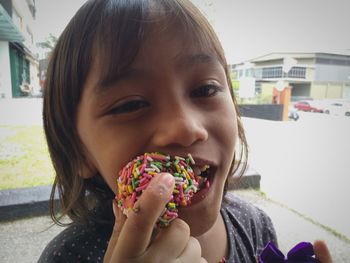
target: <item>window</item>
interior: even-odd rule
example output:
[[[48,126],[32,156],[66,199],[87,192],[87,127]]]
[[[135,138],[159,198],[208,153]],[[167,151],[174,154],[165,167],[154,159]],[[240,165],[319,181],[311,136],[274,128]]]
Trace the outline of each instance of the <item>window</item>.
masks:
[[[262,78],[280,78],[284,77],[295,78],[301,78],[305,79],[306,73],[306,68],[304,67],[294,67],[286,74],[282,71],[282,67],[270,67],[266,68],[263,68],[262,71]]]
[[[268,68],[263,68],[262,71],[262,78],[281,78],[282,76],[282,67],[270,67]]]
[[[304,67],[292,67],[292,68],[288,73],[288,77],[291,78],[304,78],[305,80],[306,72],[306,68]]]

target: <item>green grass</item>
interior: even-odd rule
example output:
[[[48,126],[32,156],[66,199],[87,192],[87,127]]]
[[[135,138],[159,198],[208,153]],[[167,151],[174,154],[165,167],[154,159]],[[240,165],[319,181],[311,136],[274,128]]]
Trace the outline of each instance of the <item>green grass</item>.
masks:
[[[42,127],[40,126],[0,126],[0,190],[46,185],[49,185],[53,183],[54,175],[54,171],[52,167]]]

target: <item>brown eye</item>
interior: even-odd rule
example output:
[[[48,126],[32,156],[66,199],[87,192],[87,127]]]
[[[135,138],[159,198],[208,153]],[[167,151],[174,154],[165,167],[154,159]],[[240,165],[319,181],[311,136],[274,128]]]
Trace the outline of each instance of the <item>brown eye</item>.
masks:
[[[197,88],[190,93],[190,96],[193,98],[201,98],[210,97],[216,95],[216,93],[220,91],[220,88],[214,85],[205,85],[198,88]]]
[[[141,100],[136,100],[132,101],[129,101],[121,105],[116,107],[109,111],[109,114],[118,114],[131,113],[137,111],[150,105],[148,102]]]

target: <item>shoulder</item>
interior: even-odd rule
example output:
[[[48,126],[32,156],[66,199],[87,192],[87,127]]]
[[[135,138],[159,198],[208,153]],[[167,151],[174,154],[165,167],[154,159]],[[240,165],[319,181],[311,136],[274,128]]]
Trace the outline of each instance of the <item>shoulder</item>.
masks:
[[[243,199],[232,193],[227,193],[224,198],[223,207],[227,212],[236,215],[240,220],[244,221],[248,219],[253,219],[266,220],[272,224],[270,219],[269,217],[264,211],[253,204]]]
[[[231,193],[226,193],[224,201],[222,208],[222,213],[226,221],[235,228],[237,228],[240,233],[250,239],[256,250],[260,249],[266,245],[270,240],[277,244],[277,239],[275,230],[272,222],[269,216],[261,209],[254,205]]]
[[[48,244],[42,253],[39,259],[38,263],[51,262],[82,262],[86,261],[97,262],[102,262],[105,251],[107,246],[111,231],[111,226],[102,226],[94,224],[74,224],[65,229],[52,240]]]

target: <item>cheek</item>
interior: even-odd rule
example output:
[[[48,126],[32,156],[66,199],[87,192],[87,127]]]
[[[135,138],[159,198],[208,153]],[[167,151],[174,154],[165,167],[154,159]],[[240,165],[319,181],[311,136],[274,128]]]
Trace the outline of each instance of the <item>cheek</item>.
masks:
[[[233,104],[228,103],[225,110],[222,113],[219,118],[216,118],[216,125],[217,133],[216,137],[219,143],[222,158],[228,166],[230,166],[234,155],[237,142],[238,135],[237,116]]]
[[[224,106],[221,112],[216,118],[217,123],[216,125],[218,129],[219,129],[221,134],[222,142],[225,146],[225,148],[230,147],[234,148],[235,146],[238,133],[237,120],[237,116],[233,103],[230,101],[226,101],[228,102],[222,106]]]
[[[126,130],[122,128],[117,128],[113,125],[107,125],[108,127],[103,126],[103,129],[98,129],[93,136],[90,136],[86,144],[98,171],[104,179],[112,191],[116,192],[116,183],[119,171],[125,165],[137,155],[141,154],[140,150],[145,143],[144,136],[140,136],[140,132],[138,129]]]

